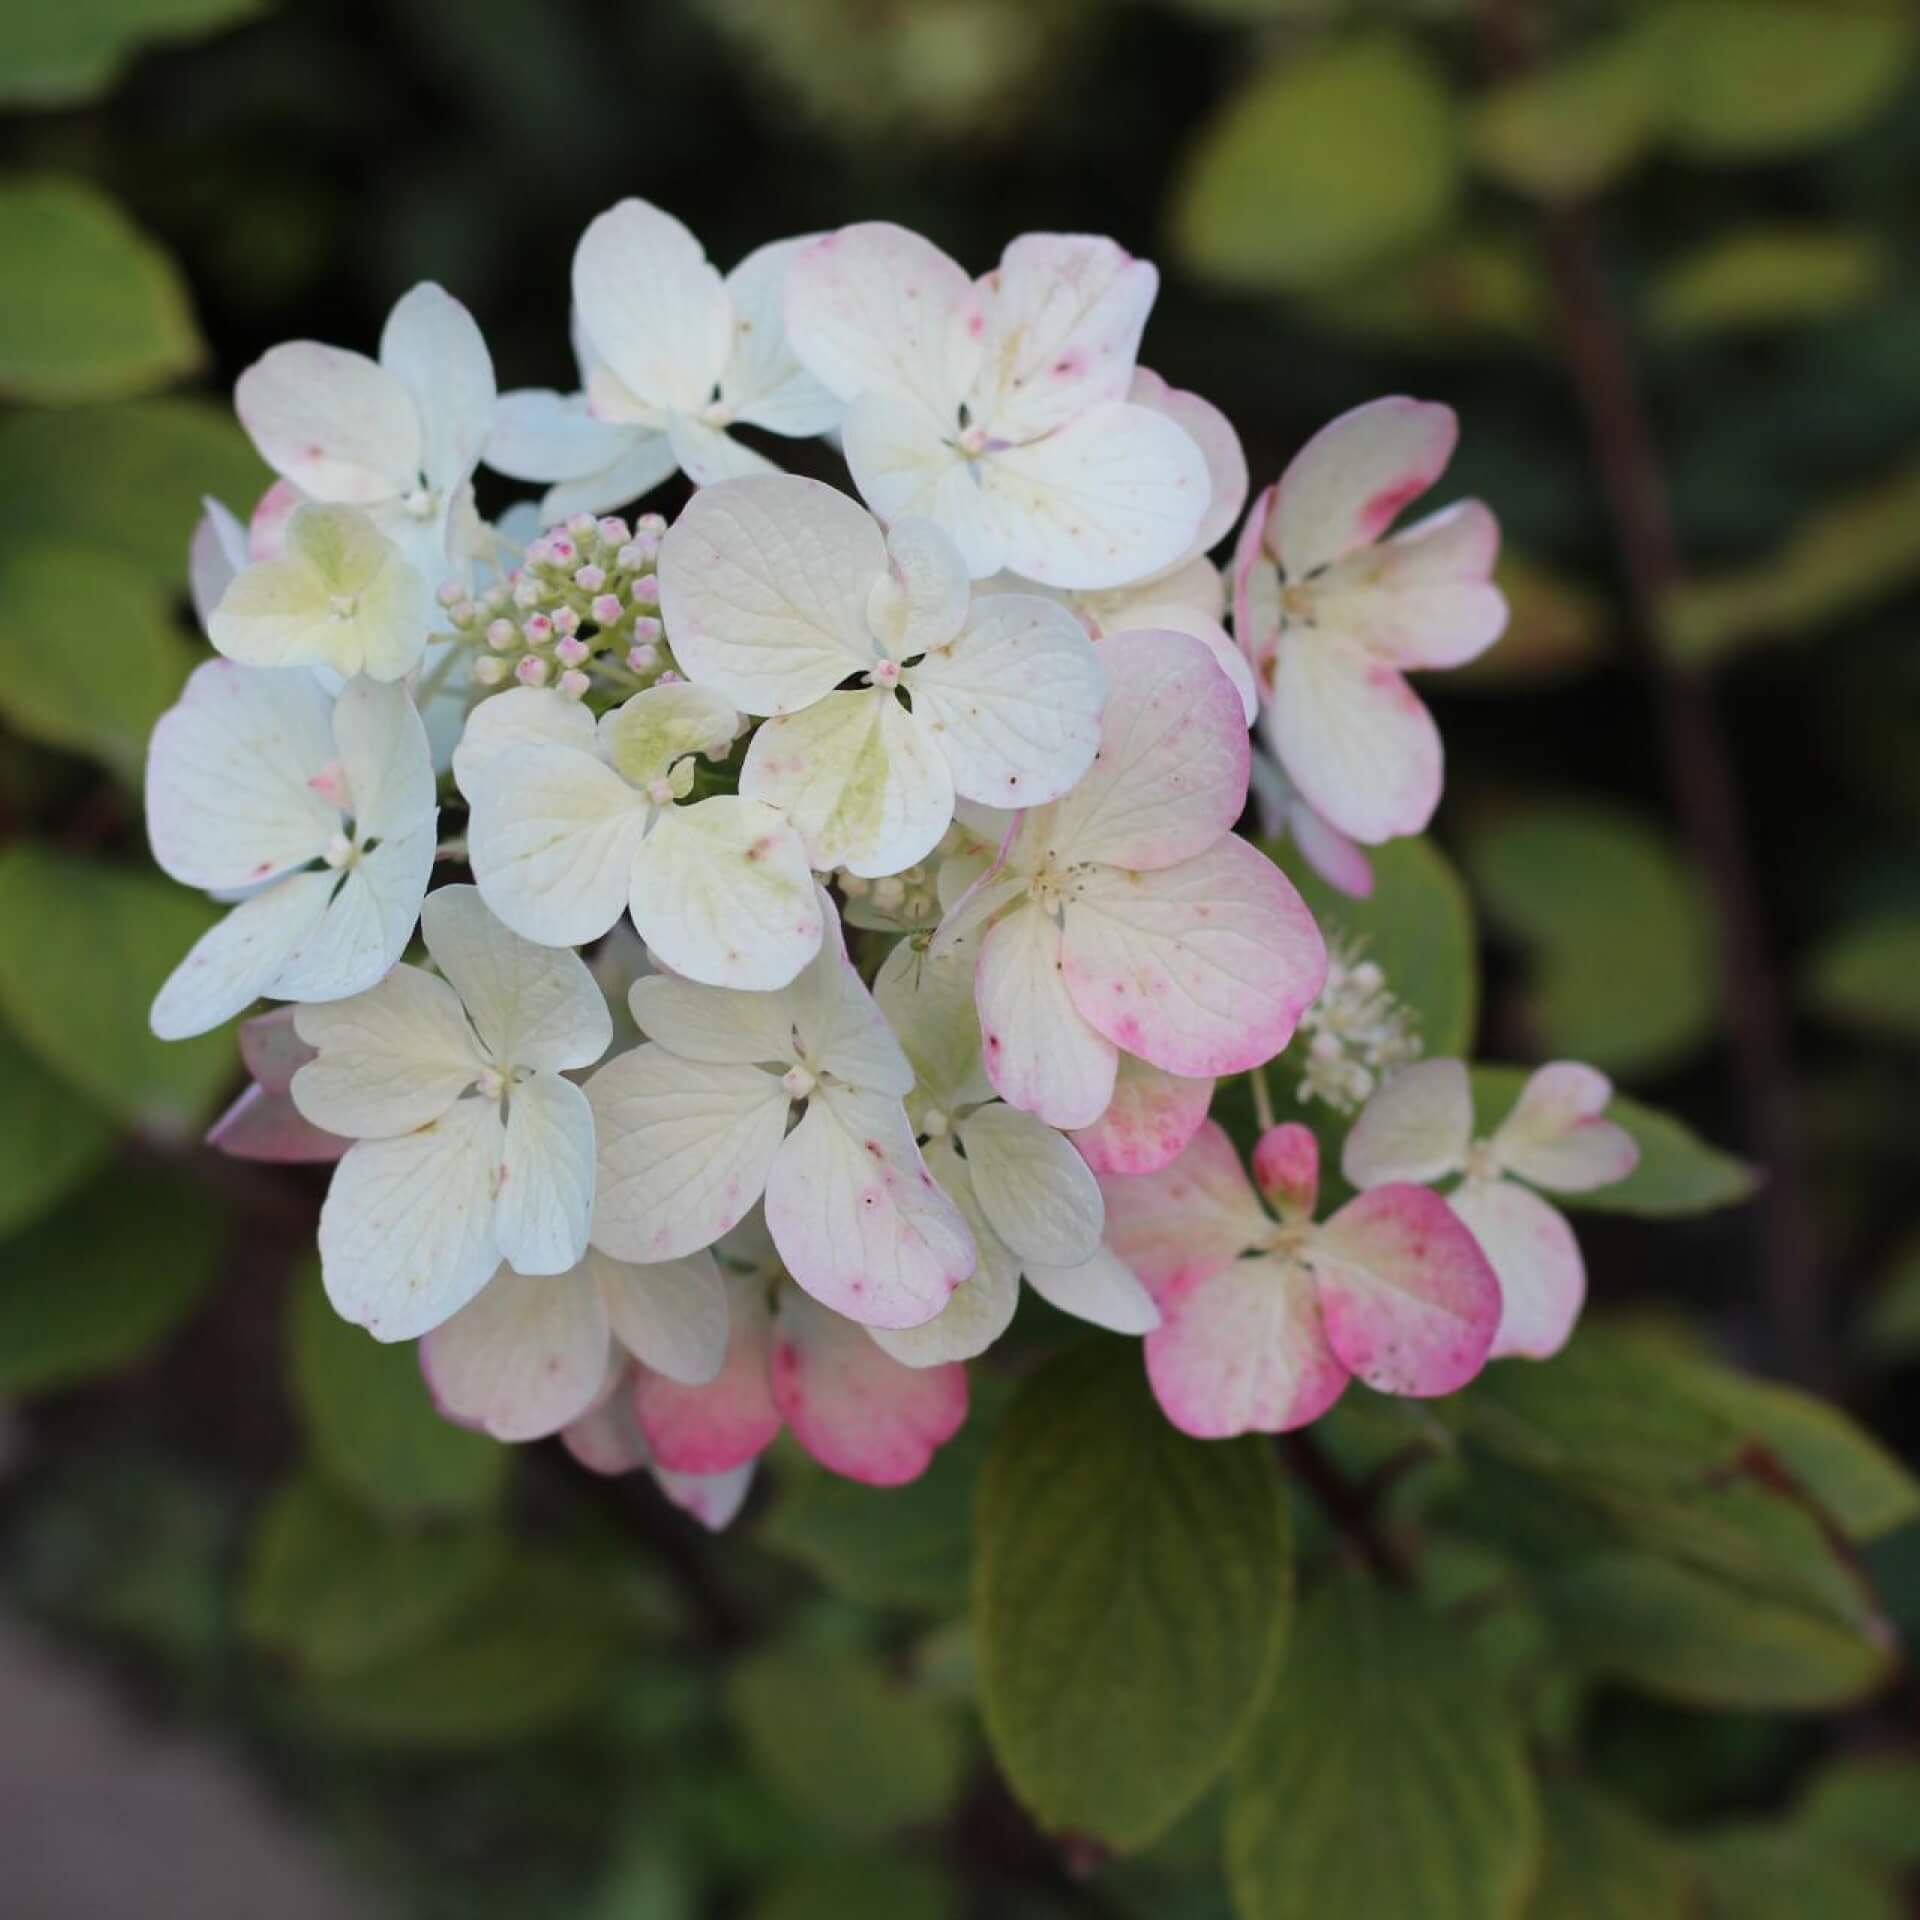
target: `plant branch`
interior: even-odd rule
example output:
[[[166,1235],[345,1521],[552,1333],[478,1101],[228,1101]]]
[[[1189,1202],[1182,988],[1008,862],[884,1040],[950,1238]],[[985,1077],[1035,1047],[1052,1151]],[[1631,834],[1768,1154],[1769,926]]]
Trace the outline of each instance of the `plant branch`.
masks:
[[[1413,1568],[1399,1548],[1376,1526],[1371,1502],[1351,1484],[1308,1429],[1283,1436],[1283,1456],[1292,1470],[1316,1497],[1346,1543],[1379,1578],[1394,1586],[1409,1588],[1415,1584]]]

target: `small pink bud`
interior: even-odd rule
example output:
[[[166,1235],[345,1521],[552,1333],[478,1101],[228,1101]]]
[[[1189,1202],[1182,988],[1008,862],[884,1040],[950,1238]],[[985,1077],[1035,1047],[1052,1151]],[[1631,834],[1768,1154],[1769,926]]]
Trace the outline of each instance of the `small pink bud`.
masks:
[[[632,633],[635,642],[651,642],[659,640],[663,631],[662,624],[657,618],[649,616],[638,616],[633,620]]]
[[[567,531],[577,540],[584,540],[593,536],[598,525],[593,515],[581,511],[570,517],[566,523]]]
[[[902,671],[899,663],[891,659],[884,659],[876,665],[871,674],[872,683],[877,687],[890,689],[899,686]]]
[[[531,687],[539,687],[546,684],[550,668],[546,661],[536,656],[529,654],[523,656],[515,667],[515,676],[520,684]]]
[[[557,690],[569,700],[581,700],[589,690],[590,682],[586,674],[576,669],[564,672],[557,682]]]
[[[635,524],[636,538],[649,537],[656,541],[667,531],[667,522],[664,516],[656,512],[650,512],[641,516]]]
[[[1319,1146],[1311,1130],[1299,1122],[1286,1122],[1263,1133],[1252,1155],[1255,1182],[1284,1219],[1310,1219],[1317,1201],[1319,1174]]]
[[[614,564],[618,569],[628,572],[636,572],[648,562],[649,557],[637,543],[628,543],[620,548],[615,555]]]
[[[591,616],[600,627],[611,627],[619,623],[624,610],[617,596],[603,593],[593,599],[590,608]]]
[[[450,609],[449,616],[451,624],[456,631],[469,631],[478,619],[479,609],[470,601],[462,601]]]
[[[658,684],[665,685],[675,685],[684,683],[682,676],[670,669],[661,673]]]
[[[546,614],[535,613],[524,624],[522,630],[526,642],[533,646],[546,645],[553,637],[553,623]]]
[[[504,618],[495,618],[486,629],[486,638],[489,645],[502,652],[512,649],[518,642],[518,632],[512,622]]]
[[[466,597],[464,588],[455,580],[443,581],[436,591],[436,599],[443,608],[451,608]]]
[[[474,661],[472,669],[474,679],[483,686],[493,687],[499,685],[506,678],[507,668],[504,660],[495,655],[489,654],[480,656]]]
[[[513,598],[515,605],[523,609],[528,609],[537,605],[543,597],[543,589],[537,581],[524,575],[516,583],[513,590]]]
[[[556,611],[552,618],[555,632],[563,636],[572,636],[580,626],[581,617],[577,610],[570,606],[564,606]]]
[[[605,544],[616,549],[625,545],[632,538],[626,521],[618,516],[608,516],[599,520],[597,528],[599,537]]]
[[[584,592],[596,594],[605,586],[607,577],[604,569],[597,565],[589,563],[576,569],[572,577],[575,585]]]
[[[569,636],[560,639],[555,646],[555,655],[562,666],[570,668],[579,666],[590,657],[591,650],[587,644],[575,637]]]
[[[641,644],[630,648],[626,657],[628,667],[637,675],[651,672],[658,663],[658,649],[650,644]]]
[[[659,602],[658,582],[654,574],[642,574],[633,582],[630,592],[630,597],[634,605],[641,608],[656,607]]]
[[[571,566],[577,558],[577,549],[573,542],[564,535],[556,531],[545,536],[546,553],[543,557],[551,564],[557,566]]]

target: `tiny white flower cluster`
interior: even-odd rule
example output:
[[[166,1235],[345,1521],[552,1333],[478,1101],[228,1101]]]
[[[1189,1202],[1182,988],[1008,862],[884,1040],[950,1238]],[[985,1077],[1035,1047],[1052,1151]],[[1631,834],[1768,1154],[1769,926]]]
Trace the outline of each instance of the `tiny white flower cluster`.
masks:
[[[1446,408],[1400,399],[1362,407],[1319,434],[1246,521],[1230,585],[1210,558],[1246,505],[1248,469],[1224,415],[1137,364],[1158,275],[1108,239],[1032,233],[977,279],[916,234],[876,223],[764,246],[724,278],[671,215],[628,199],[590,224],[573,264],[580,392],[498,392],[485,342],[460,303],[423,285],[396,306],[375,358],[306,341],[274,348],[238,382],[238,415],[279,478],[244,524],[215,507],[193,543],[193,590],[215,650],[153,735],[146,808],[159,864],[231,909],[181,963],[152,1010],[161,1035],[202,1033],[265,999],[294,1003],[241,1029],[255,1084],[215,1134],[234,1153],[337,1162],[319,1227],[325,1287],[337,1310],[384,1340],[417,1340],[444,1412],[512,1441],[560,1431],[590,1465],[652,1468],[671,1495],[718,1523],[781,1426],[835,1470],[882,1484],[912,1478],[966,1415],[965,1362],[1005,1330],[1024,1279],[1058,1308],[1136,1336],[1160,1327],[1163,1307],[1106,1233],[1116,1183],[1164,1172],[1200,1137],[1215,1077],[1261,1068],[1308,1018],[1310,1086],[1348,1109],[1415,1046],[1366,963],[1335,969],[1299,894],[1237,828],[1263,730],[1262,793],[1338,885],[1367,885],[1363,845],[1423,827],[1439,791],[1438,738],[1400,669],[1463,662],[1499,633],[1492,517],[1471,502],[1383,539],[1398,510],[1439,475],[1455,433]],[[854,492],[783,473],[740,429],[839,446]],[[473,485],[481,464],[546,491],[484,522]],[[672,523],[632,504],[679,472],[695,491]]]
[[[1299,1031],[1305,1044],[1298,1090],[1302,1101],[1316,1099],[1344,1115],[1356,1114],[1393,1070],[1418,1058],[1423,1050],[1415,1013],[1391,992],[1379,964],[1363,957],[1360,947],[1335,939],[1330,947],[1326,979],[1321,994],[1302,1015]]]

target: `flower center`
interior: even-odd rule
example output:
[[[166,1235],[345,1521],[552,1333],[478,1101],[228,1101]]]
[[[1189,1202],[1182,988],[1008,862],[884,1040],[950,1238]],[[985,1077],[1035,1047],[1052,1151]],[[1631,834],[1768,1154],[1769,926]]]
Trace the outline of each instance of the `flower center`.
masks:
[[[809,1098],[818,1084],[815,1076],[805,1066],[794,1064],[782,1077],[781,1085],[793,1101],[800,1101]]]
[[[1465,1176],[1468,1183],[1487,1184],[1500,1179],[1502,1171],[1492,1140],[1481,1139],[1473,1142],[1467,1154]]]
[[[887,658],[880,661],[873,669],[870,676],[872,682],[875,686],[885,689],[896,689],[901,681],[902,669],[900,663],[892,658]]]
[[[951,1127],[951,1117],[943,1110],[929,1107],[922,1119],[921,1130],[926,1139],[933,1141],[946,1137]]]
[[[400,503],[402,508],[409,516],[422,521],[432,518],[437,509],[438,497],[436,493],[424,486],[418,486],[403,496]]]
[[[358,610],[358,597],[352,594],[334,594],[329,601],[329,615],[335,622],[346,622],[355,618]]]

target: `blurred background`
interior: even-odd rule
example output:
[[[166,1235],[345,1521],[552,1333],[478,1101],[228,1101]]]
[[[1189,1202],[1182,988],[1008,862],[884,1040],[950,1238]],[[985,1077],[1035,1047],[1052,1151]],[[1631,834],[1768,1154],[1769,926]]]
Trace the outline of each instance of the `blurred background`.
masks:
[[[1029,1828],[981,1763],[963,1624],[967,1497],[996,1382],[980,1379],[975,1427],[910,1495],[828,1485],[784,1458],[734,1535],[715,1544],[641,1484],[591,1482],[548,1446],[514,1456],[433,1421],[411,1361],[331,1321],[309,1259],[322,1171],[246,1168],[194,1144],[239,1078],[230,1033],[164,1048],[145,1033],[149,997],[210,913],[146,866],[138,793],[144,737],[193,658],[184,547],[204,493],[246,512],[266,478],[227,411],[233,376],[271,343],[305,336],[371,351],[388,305],[415,280],[438,279],[476,312],[505,386],[575,384],[565,328],[570,250],[595,211],[637,193],[683,217],[723,268],[765,239],[881,217],[915,226],[978,272],[1023,228],[1108,232],[1163,269],[1144,362],[1227,409],[1263,485],[1318,424],[1383,391],[1447,400],[1465,429],[1439,498],[1480,493],[1503,520],[1513,630],[1485,661],[1432,687],[1451,758],[1438,840],[1465,877],[1484,939],[1483,1059],[1585,1058],[1766,1169],[1755,1198],[1695,1222],[1583,1227],[1597,1300],[1674,1320],[1751,1366],[1835,1395],[1909,1456],[1919,1435],[1920,1248],[1914,1204],[1920,1011],[1920,21],[1905,0],[12,0],[0,22],[0,1602],[0,1914],[341,1915],[890,1920],[1223,1915],[1204,1836],[1088,1881]],[[1851,1719],[1696,1709],[1624,1691],[1593,1707],[1588,1761],[1615,1791],[1662,1818],[1780,1814],[1823,1757],[1914,1732],[1912,1688]],[[1920,1627],[1920,1530],[1873,1549],[1887,1612]],[[1853,1914],[1842,1886],[1766,1912]]]

